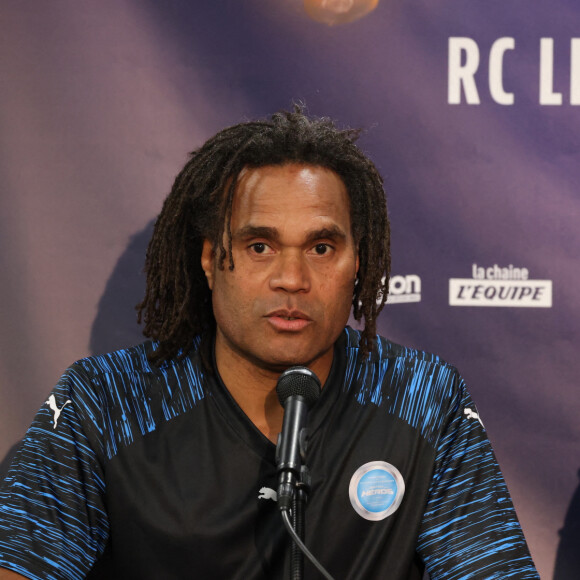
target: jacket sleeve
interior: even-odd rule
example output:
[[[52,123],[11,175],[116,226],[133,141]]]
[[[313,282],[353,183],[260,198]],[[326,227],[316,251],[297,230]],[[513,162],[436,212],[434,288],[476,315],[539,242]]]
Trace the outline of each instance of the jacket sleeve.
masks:
[[[445,423],[437,443],[435,466],[419,536],[418,549],[432,580],[450,580],[470,578],[485,579],[539,579],[531,558],[507,488],[476,408],[467,391],[462,379],[458,377],[450,400]]]
[[[37,414],[22,443],[0,491],[0,566],[34,579],[80,579],[85,577],[98,556],[103,552],[108,536],[108,522],[104,506],[104,481],[98,422],[100,411],[95,393],[85,376],[73,367],[65,373]]]

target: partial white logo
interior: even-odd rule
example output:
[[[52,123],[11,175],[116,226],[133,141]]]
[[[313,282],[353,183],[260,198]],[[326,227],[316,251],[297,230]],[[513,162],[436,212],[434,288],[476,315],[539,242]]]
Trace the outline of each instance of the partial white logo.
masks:
[[[473,264],[472,269],[473,278],[467,279],[449,279],[449,305],[454,306],[520,307],[539,307],[548,308],[552,307],[552,280],[530,280],[528,268],[519,268],[512,265],[501,267],[496,264],[486,268]]]
[[[464,102],[468,105],[480,105],[480,92],[483,82],[488,86],[491,99],[501,105],[513,105],[517,95],[504,89],[505,70],[514,70],[513,66],[504,66],[504,60],[513,60],[516,47],[515,37],[506,36],[487,41],[485,47],[470,37],[461,36],[448,38],[448,105],[458,105]],[[569,105],[580,105],[580,97],[578,67],[573,64],[568,79],[570,90],[567,96],[556,90],[554,79],[554,71],[559,64],[555,52],[560,56],[560,48],[555,51],[555,37],[541,37],[539,41],[539,51],[536,47],[531,54],[537,54],[536,69],[539,73],[538,94],[538,104],[544,106],[563,106],[569,97]],[[580,38],[571,38],[569,42],[570,50],[570,58],[574,64],[580,51]],[[478,70],[480,62],[489,62],[486,72]],[[526,87],[526,93],[531,94],[530,87]]]
[[[357,514],[369,521],[381,521],[396,511],[400,505],[405,492],[405,485],[402,475],[395,466],[383,461],[374,461],[365,464],[357,469],[350,480],[349,491],[349,497],[352,505]]]
[[[56,403],[56,397],[52,394],[46,402],[49,406],[49,407],[54,413],[54,417],[53,421],[54,423],[53,428],[56,429],[58,420],[62,411],[67,404],[72,403],[72,401],[68,400],[59,408]]]
[[[470,419],[474,419],[478,420],[482,427],[484,428],[484,426],[482,422],[478,413],[469,408],[465,408],[464,411],[465,416]]]
[[[266,487],[262,487],[259,491],[259,494],[258,499],[261,499],[277,501],[277,495],[276,491],[270,488]]]
[[[389,280],[389,292],[387,300],[387,304],[421,302],[421,280],[419,276],[414,274],[407,275],[399,275],[391,276]],[[381,301],[382,295],[378,295],[377,303]],[[384,284],[384,277],[382,281]]]
[[[389,295],[387,301],[388,304],[398,303],[421,302],[421,278],[417,275],[412,274],[410,275],[397,275],[390,278],[389,283]]]

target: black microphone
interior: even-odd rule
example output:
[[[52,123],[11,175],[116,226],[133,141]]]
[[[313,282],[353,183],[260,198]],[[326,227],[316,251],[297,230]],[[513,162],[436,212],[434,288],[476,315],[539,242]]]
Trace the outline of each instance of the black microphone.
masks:
[[[303,457],[305,451],[304,447],[305,427],[308,411],[320,397],[321,387],[318,377],[308,368],[299,366],[294,366],[283,372],[278,379],[276,390],[280,403],[284,408],[282,431],[278,437],[278,443],[276,451],[276,460],[279,479],[277,495],[278,506],[280,510],[291,509],[297,479],[300,475]]]

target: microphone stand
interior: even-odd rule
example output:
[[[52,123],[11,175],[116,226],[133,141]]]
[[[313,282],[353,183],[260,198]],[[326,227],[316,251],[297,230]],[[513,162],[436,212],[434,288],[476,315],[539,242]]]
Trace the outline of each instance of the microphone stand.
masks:
[[[320,397],[320,382],[314,373],[305,367],[290,367],[279,377],[276,390],[280,402],[284,409],[282,431],[279,435],[276,450],[276,461],[278,473],[277,502],[284,524],[292,540],[290,551],[289,568],[291,580],[302,580],[304,573],[304,554],[312,563],[327,580],[333,579],[304,544],[305,526],[305,506],[311,485],[310,474],[305,464],[307,441],[307,430],[304,426],[308,410]]]
[[[294,524],[302,528],[302,536],[304,531],[304,508],[307,492],[310,486],[310,478],[307,470],[301,468],[300,480],[294,487],[296,493],[290,501],[290,505],[284,506],[280,508],[282,519],[287,530],[293,541],[291,548],[290,571],[292,580],[300,579],[303,572],[303,560],[300,566],[300,558],[297,549],[301,550],[326,580],[333,580],[333,578],[318,561],[305,545],[303,539],[299,537],[292,523],[288,514],[292,505]],[[295,495],[297,504],[296,509],[294,507],[294,501]],[[294,514],[302,513],[302,515],[295,518]]]
[[[296,484],[295,492],[292,502],[292,525],[300,540],[304,543],[305,535],[305,509],[310,489],[310,475],[306,465],[301,465],[300,477]],[[290,580],[302,580],[304,575],[304,556],[303,552],[296,542],[292,541],[291,549],[290,568]]]

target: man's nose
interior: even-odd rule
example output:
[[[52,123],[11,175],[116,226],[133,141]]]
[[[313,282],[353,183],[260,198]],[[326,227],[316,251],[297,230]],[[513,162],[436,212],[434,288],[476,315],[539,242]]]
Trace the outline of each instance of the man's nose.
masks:
[[[288,292],[306,292],[310,290],[310,273],[306,258],[300,251],[283,251],[277,258],[273,267],[270,279],[270,287],[274,290],[284,290]]]

